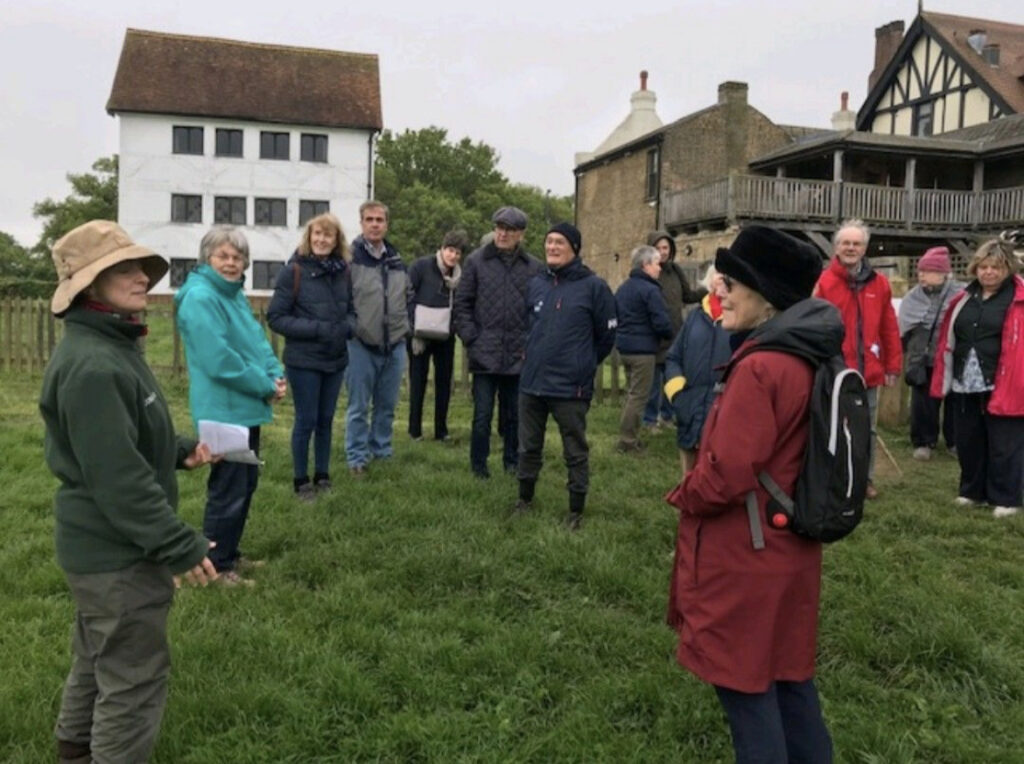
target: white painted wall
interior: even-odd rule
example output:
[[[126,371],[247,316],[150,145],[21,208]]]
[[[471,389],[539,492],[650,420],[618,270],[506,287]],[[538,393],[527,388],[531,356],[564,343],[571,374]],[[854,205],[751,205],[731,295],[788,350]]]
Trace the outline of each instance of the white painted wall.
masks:
[[[372,161],[369,151],[370,131],[135,114],[120,114],[119,159],[119,222],[133,238],[169,258],[196,258],[201,237],[214,225],[214,196],[234,196],[247,198],[247,224],[243,229],[250,245],[250,260],[286,260],[296,248],[302,232],[299,222],[299,200],[329,200],[331,212],[339,218],[349,241],[359,232],[358,207],[372,191],[368,186]],[[254,198],[283,198],[287,200],[287,226],[254,226]],[[202,224],[171,223],[171,195],[180,193],[203,196]],[[204,128],[204,155],[172,154],[173,126],[200,126]],[[260,131],[290,132],[290,160],[259,159]],[[214,157],[217,128],[243,129],[243,158]],[[302,132],[328,135],[327,164],[299,161]],[[172,291],[166,276],[153,292],[166,294]],[[252,268],[246,273],[246,288],[252,289]]]

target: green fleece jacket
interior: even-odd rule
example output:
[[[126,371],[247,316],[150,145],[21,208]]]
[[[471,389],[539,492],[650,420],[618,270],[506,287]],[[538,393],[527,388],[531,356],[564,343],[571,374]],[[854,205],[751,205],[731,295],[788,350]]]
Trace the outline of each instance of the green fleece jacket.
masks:
[[[113,315],[75,307],[66,314],[64,336],[46,368],[39,406],[46,426],[45,455],[48,466],[60,481],[55,500],[57,561],[66,572],[84,574],[120,570],[144,559],[167,565],[174,574],[189,570],[204,559],[209,543],[176,515],[178,496],[175,470],[196,444],[175,436],[167,404],[136,343],[144,328]]]

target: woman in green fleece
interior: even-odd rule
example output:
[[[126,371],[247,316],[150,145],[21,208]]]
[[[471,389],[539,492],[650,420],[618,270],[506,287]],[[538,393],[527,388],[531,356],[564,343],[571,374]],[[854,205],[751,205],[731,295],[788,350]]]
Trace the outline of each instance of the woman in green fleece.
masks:
[[[192,468],[211,460],[207,447],[176,437],[165,399],[136,344],[147,329],[135,318],[146,306],[148,290],[167,272],[167,262],[146,247],[134,244],[122,228],[110,221],[91,221],[69,232],[55,244],[52,252],[59,279],[51,304],[52,313],[65,320],[65,336],[55,350],[44,376],[40,407],[46,428],[45,458],[60,483],[55,500],[57,561],[66,573],[76,610],[72,639],[73,661],[55,730],[61,762],[146,762],[155,743],[166,700],[170,662],[166,624],[177,576],[203,586],[218,575],[206,554],[211,544],[177,517],[176,467]]]
[[[198,265],[175,296],[178,326],[185,346],[190,383],[189,397],[192,419],[197,423],[202,420],[248,427],[250,450],[259,454],[260,425],[272,419],[271,404],[280,400],[286,393],[285,374],[244,294],[244,273],[249,264],[249,244],[240,230],[229,226],[215,226],[201,239]],[[241,576],[239,568],[246,564],[238,550],[258,478],[257,465],[225,460],[214,465],[210,472],[204,520],[204,535],[216,544],[209,555],[220,575],[219,582],[231,586],[255,584],[252,580]]]

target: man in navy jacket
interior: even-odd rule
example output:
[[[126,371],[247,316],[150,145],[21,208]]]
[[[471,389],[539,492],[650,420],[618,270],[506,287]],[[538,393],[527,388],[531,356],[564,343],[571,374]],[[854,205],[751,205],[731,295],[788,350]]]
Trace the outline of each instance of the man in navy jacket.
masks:
[[[580,261],[581,236],[578,230],[566,222],[551,227],[545,239],[546,271],[535,276],[528,285],[527,298],[530,311],[530,325],[519,385],[519,499],[514,508],[520,512],[531,509],[537,478],[541,469],[544,438],[548,414],[558,423],[568,475],[569,513],[565,524],[572,530],[579,529],[589,482],[588,445],[586,439],[586,417],[592,396],[596,368],[613,349],[617,323],[615,300],[607,284]]]

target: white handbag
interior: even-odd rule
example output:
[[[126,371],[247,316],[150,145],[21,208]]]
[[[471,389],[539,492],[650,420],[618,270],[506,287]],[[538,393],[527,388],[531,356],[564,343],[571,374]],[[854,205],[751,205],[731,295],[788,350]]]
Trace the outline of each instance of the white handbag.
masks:
[[[451,306],[439,307],[432,307],[416,303],[414,313],[414,337],[431,340],[447,340],[451,333],[451,319],[452,311]]]

